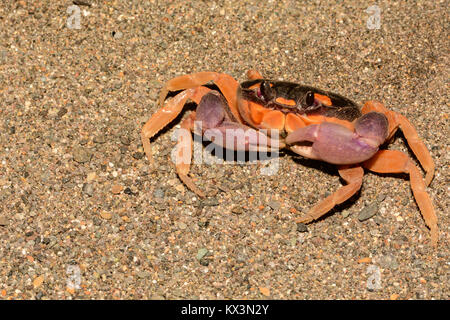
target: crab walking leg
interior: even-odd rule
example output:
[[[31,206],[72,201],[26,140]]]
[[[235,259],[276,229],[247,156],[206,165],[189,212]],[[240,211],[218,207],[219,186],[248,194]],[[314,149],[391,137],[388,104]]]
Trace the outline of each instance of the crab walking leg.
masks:
[[[363,107],[362,112],[365,113],[372,111],[376,111],[385,114],[389,122],[389,134],[388,139],[393,136],[398,128],[400,127],[410,147],[424,169],[426,173],[425,178],[425,182],[427,186],[431,183],[434,175],[435,165],[427,148],[418,135],[416,130],[406,117],[393,111],[386,109],[382,103],[375,101],[367,101]]]
[[[176,151],[175,156],[175,162],[177,173],[181,181],[192,191],[202,198],[205,197],[204,193],[199,189],[197,187],[188,176],[189,171],[192,157],[192,132],[194,128],[195,112],[192,112],[180,125],[184,131],[180,132],[178,138]]]
[[[187,100],[190,99],[198,103],[203,95],[204,95],[211,90],[205,87],[200,86],[200,87],[188,89],[181,92],[170,100],[159,110],[154,114],[152,116],[143,127],[141,133],[141,138],[145,153],[149,161],[153,164],[153,160],[152,155],[150,141],[149,139],[157,133],[178,116],[182,110]]]
[[[167,82],[161,91],[159,99],[159,104],[162,105],[169,91],[175,91],[198,87],[211,81],[215,83],[225,97],[228,103],[228,105],[234,117],[237,121],[242,122],[240,114],[237,108],[236,99],[236,94],[239,84],[234,78],[227,74],[212,72],[200,72],[192,74],[180,76],[170,80]]]
[[[372,171],[379,173],[408,173],[410,177],[410,182],[412,191],[426,224],[430,228],[431,234],[431,241],[434,246],[436,246],[438,241],[438,234],[437,217],[430,197],[426,190],[426,185],[419,170],[408,156],[400,151],[392,150],[381,150],[373,157],[363,163],[364,167]]]
[[[331,210],[335,205],[343,203],[345,201],[355,194],[361,187],[364,171],[361,166],[356,166],[352,167],[342,167],[338,170],[339,174],[348,184],[340,188],[335,192],[331,195],[326,198],[313,207],[306,215],[300,218],[296,219],[296,223],[308,223],[316,220]]]

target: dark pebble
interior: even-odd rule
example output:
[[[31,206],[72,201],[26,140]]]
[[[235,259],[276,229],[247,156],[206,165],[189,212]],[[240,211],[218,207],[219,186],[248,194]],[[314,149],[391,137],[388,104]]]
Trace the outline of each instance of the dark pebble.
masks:
[[[67,109],[63,107],[64,108],[62,108],[58,111],[57,116],[60,118],[66,114],[68,110]]]
[[[360,212],[358,216],[358,220],[362,222],[363,221],[367,220],[374,216],[378,211],[378,203],[373,203],[363,208]]]
[[[204,258],[200,260],[199,263],[203,266],[208,266],[209,264],[209,260]]]
[[[138,160],[142,159],[144,155],[144,153],[140,152],[134,152],[132,155],[132,157]]]
[[[297,231],[300,232],[308,232],[307,226],[303,223],[297,223]]]
[[[131,139],[127,136],[121,136],[120,139],[121,143],[126,146],[129,146],[131,142]]]
[[[93,219],[93,223],[96,227],[97,226],[101,225],[102,222],[101,219],[95,216]]]
[[[128,186],[126,189],[125,187],[124,193],[128,195],[134,195],[134,194],[130,188]]]
[[[204,219],[203,219],[198,222],[198,226],[201,228],[205,228],[209,226],[209,221]]]

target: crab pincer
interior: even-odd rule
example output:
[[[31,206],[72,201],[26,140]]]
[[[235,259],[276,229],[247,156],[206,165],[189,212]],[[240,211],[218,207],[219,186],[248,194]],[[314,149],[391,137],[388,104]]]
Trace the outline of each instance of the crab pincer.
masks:
[[[388,134],[388,122],[386,118],[383,114],[376,112],[370,112],[358,118],[354,125],[354,132],[340,124],[329,122],[324,122],[297,129],[286,137],[286,143],[292,145],[291,149],[301,155],[314,159],[325,161],[332,164],[344,165],[359,163],[371,158],[378,150],[380,145],[384,142]],[[312,142],[312,146],[303,146],[294,144],[305,141]]]

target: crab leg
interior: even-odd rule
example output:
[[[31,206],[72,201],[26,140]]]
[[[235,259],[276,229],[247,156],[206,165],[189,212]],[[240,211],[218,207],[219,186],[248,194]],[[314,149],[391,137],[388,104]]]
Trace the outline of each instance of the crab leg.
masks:
[[[348,184],[340,188],[335,192],[317,204],[304,216],[295,220],[298,223],[308,223],[316,220],[328,212],[336,205],[342,203],[348,199],[356,193],[360,188],[362,184],[362,180],[364,173],[364,169],[360,166],[356,166],[352,167],[342,167],[338,170],[339,174]]]
[[[192,136],[191,132],[194,128],[195,112],[192,112],[180,125],[182,129],[184,129],[187,131],[181,133],[178,137],[177,146],[175,157],[175,162],[177,173],[181,181],[192,191],[202,198],[206,196],[204,194],[192,181],[188,175],[190,168],[191,161],[192,155]]]
[[[399,151],[393,150],[380,150],[375,156],[363,163],[364,167],[372,171],[379,173],[408,173],[410,177],[410,182],[412,191],[424,219],[431,232],[431,240],[433,245],[436,246],[438,241],[438,234],[437,217],[430,197],[426,190],[426,185],[418,169],[407,155]]]
[[[400,114],[386,109],[382,103],[375,101],[367,101],[363,107],[362,112],[365,113],[372,111],[376,111],[385,114],[389,122],[389,134],[388,139],[393,136],[399,127],[402,131],[410,147],[424,169],[426,173],[425,178],[425,182],[427,186],[431,183],[434,175],[435,166],[431,156],[426,146],[420,139],[413,125],[409,122],[407,118]]]
[[[151,148],[149,138],[153,137],[157,133],[180,114],[187,100],[190,99],[198,103],[203,95],[210,91],[208,88],[200,86],[200,87],[188,89],[181,92],[170,100],[159,110],[151,117],[143,127],[141,133],[141,138],[146,155],[149,161],[153,163]]]
[[[212,72],[200,72],[192,74],[180,76],[170,80],[167,82],[161,91],[159,99],[159,104],[162,106],[165,99],[169,91],[174,91],[194,88],[206,84],[211,81],[215,83],[225,97],[228,103],[228,105],[234,117],[237,121],[242,122],[236,103],[236,94],[239,84],[234,78],[227,74]]]

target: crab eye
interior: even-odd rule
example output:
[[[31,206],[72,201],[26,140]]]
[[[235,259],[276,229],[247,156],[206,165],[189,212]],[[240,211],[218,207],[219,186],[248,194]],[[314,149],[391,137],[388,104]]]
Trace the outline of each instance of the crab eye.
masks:
[[[305,103],[306,101],[307,106],[313,106],[315,101],[314,94],[314,93],[310,91],[308,92],[307,93],[305,99]]]
[[[260,85],[260,90],[261,94],[265,101],[269,101],[273,99],[274,97],[273,91],[271,87],[269,82],[265,81],[262,81]]]

